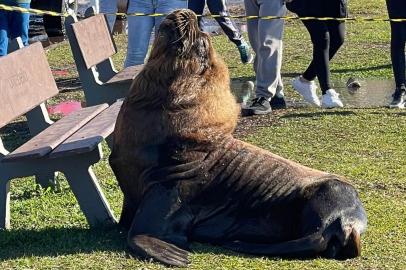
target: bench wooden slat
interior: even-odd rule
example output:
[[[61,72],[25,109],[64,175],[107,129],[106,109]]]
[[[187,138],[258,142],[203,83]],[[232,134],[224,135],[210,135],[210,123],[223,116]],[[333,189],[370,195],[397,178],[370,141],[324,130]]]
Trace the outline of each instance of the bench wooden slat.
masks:
[[[0,127],[4,126],[9,122],[29,111],[47,99],[57,94],[58,90],[55,82],[44,51],[40,42],[39,42],[18,50],[6,56],[0,58],[0,100],[1,104],[0,123]]]
[[[110,33],[107,22],[103,14],[97,14],[99,15],[92,16],[76,23],[72,24],[72,28],[77,40],[83,59],[88,70],[93,66],[100,63],[115,54],[117,51],[116,47]]]
[[[113,132],[115,127],[116,120],[121,107],[123,101],[117,101],[108,108],[94,118],[79,130],[61,144],[53,151],[49,154],[50,158],[55,158],[75,154],[79,154],[89,152],[95,149],[99,143]]]
[[[144,65],[135,65],[137,66],[132,66],[128,67],[123,70],[119,72],[109,80],[106,82],[105,83],[106,85],[110,84],[119,83],[127,83],[133,80],[136,76],[143,68]]]
[[[2,161],[10,161],[34,159],[43,157],[49,153],[65,140],[78,130],[89,121],[108,107],[107,103],[95,106],[81,109],[72,113],[58,121],[30,140],[5,157]]]

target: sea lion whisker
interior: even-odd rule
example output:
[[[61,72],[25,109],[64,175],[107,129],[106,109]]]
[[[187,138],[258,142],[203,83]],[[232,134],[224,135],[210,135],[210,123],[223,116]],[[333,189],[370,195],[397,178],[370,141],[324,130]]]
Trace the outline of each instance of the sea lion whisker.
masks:
[[[186,32],[182,34],[179,38],[172,42],[174,44],[178,42],[183,39],[186,35]]]

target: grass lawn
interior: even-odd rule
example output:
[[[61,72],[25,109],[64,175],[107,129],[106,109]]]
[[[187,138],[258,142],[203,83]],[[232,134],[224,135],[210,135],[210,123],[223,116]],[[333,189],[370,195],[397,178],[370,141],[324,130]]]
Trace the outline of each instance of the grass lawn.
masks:
[[[363,256],[352,260],[340,261],[320,259],[298,260],[245,256],[210,246],[194,244],[189,269],[406,269],[406,110],[391,110],[383,108],[326,110],[307,108],[281,110],[270,116],[255,117],[242,119],[236,135],[244,140],[305,165],[345,176],[357,187],[369,217],[368,229],[362,240]],[[126,247],[126,233],[116,228],[90,229],[65,179],[60,175],[60,185],[56,190],[38,188],[32,178],[20,179],[11,183],[11,231],[0,231],[0,269],[165,269],[161,265],[138,260],[130,256]],[[389,53],[389,24],[384,22],[349,22],[347,26],[347,42],[332,63],[332,76],[334,80],[345,79],[351,76],[359,78],[391,79],[392,75]],[[288,21],[286,25],[283,70],[287,97],[299,98],[288,85],[290,78],[304,70],[310,60],[311,50],[308,34],[299,21]],[[116,216],[120,215],[122,196],[107,161],[109,150],[104,146],[105,157],[94,169]],[[225,56],[233,80],[254,79],[253,67],[240,65],[236,48],[221,35],[213,39],[219,54]],[[53,69],[68,69],[68,75],[56,76],[58,81],[77,78],[68,44],[64,44],[49,51],[48,58]],[[386,13],[385,0],[360,0],[350,2],[350,16],[385,17]],[[11,150],[27,138],[26,126],[19,120],[11,126],[0,130],[5,139],[4,142]],[[70,99],[83,99],[81,91],[60,93],[52,102]],[[125,47],[125,36],[116,36],[120,53],[113,59],[118,63],[123,63]]]

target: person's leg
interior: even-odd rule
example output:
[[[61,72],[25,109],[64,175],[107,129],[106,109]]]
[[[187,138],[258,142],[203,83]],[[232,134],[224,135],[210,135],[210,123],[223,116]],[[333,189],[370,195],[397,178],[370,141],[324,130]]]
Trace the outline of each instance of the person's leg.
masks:
[[[188,0],[188,6],[187,8],[191,10],[197,14],[198,15],[202,15],[204,10],[206,0]],[[203,20],[201,16],[199,16],[198,19],[199,26],[202,31],[203,29]]]
[[[313,81],[317,75],[317,67],[321,67],[321,81],[319,81],[323,95],[326,90],[330,89],[330,83],[329,62],[334,56],[340,47],[343,45],[345,37],[345,23],[336,21],[327,21],[323,22],[317,21],[304,21],[304,23],[309,32],[312,37],[313,47],[313,59],[306,71],[302,74],[304,78],[309,81]],[[318,61],[323,61],[321,66],[319,62],[315,63],[315,54],[317,54]],[[328,50],[328,58],[326,58],[327,52]]]
[[[127,54],[125,62],[125,67],[142,64],[144,63],[148,50],[151,34],[154,24],[154,18],[145,16],[128,16],[128,43]],[[130,0],[129,4],[128,13],[133,13],[137,12],[150,14],[154,12],[154,0]]]
[[[117,12],[117,0],[101,0],[99,1],[99,5],[100,13],[110,14],[108,15],[106,15],[110,30],[112,32],[113,30],[116,18],[115,12],[116,14]]]
[[[3,56],[7,55],[8,45],[8,30],[9,32],[8,16],[9,12],[2,10],[0,10],[0,57]]]
[[[307,70],[302,75],[303,79],[309,82],[314,80],[314,74],[316,74],[318,79],[323,96],[322,95],[321,107],[328,108],[343,107],[343,103],[341,101],[337,92],[331,88],[330,81],[330,70],[329,66],[330,56],[333,57],[343,42],[344,38],[345,27],[339,23],[335,22],[332,25],[331,22],[312,20],[310,21],[303,21],[303,23],[309,32],[313,45],[313,59]],[[316,94],[315,87],[312,86],[313,82],[309,83],[300,82],[301,79],[294,81],[293,85],[298,92],[309,102],[316,104],[320,107],[320,102]],[[333,39],[332,46],[330,44],[331,39]],[[308,88],[304,87],[299,86],[308,86]],[[308,89],[311,91],[304,91]]]
[[[307,80],[310,81],[314,80],[317,75],[319,82],[323,95],[330,88],[329,75],[329,58],[330,36],[327,25],[325,21],[310,20],[308,21],[303,21],[303,23],[307,29],[310,35],[313,45],[313,57],[312,61],[309,66],[303,74],[302,77]]]
[[[282,39],[284,27],[284,20],[272,20],[256,19],[247,21],[249,38],[256,54],[254,64],[254,68],[256,75],[256,97],[246,109],[250,110],[255,114],[266,114],[272,111],[270,101],[278,90],[280,98],[283,98],[283,87],[281,77],[282,47]],[[286,12],[284,1],[274,0],[245,0],[246,14],[249,16],[263,16],[267,15],[284,16]]]
[[[343,45],[345,37],[345,23],[337,21],[326,21],[327,25],[330,36],[329,57],[329,61],[331,60],[342,45]],[[322,100],[322,106],[325,108],[343,107],[344,106],[342,102],[339,97],[339,94],[335,90],[330,87],[330,88],[323,93]],[[327,84],[330,85],[330,72],[327,73],[328,77],[326,79]]]
[[[43,18],[44,27],[48,37],[56,37],[63,36],[62,18],[61,17],[46,15],[44,15]]]
[[[257,73],[258,68],[258,55],[259,47],[260,43],[259,42],[258,27],[259,19],[248,19],[247,22],[248,37],[253,50],[255,52],[254,63],[253,65],[255,73]],[[245,7],[245,11],[247,16],[258,16],[259,14],[260,6],[258,2],[258,0],[244,0]]]
[[[406,82],[405,75],[405,38],[402,31],[405,26],[405,23],[397,22],[391,22],[391,56],[393,71],[396,87],[399,88],[402,86],[405,86]]]
[[[321,103],[318,96],[316,92],[317,87],[314,81],[315,78],[318,73],[318,68],[322,69],[326,67],[325,63],[320,64],[320,61],[324,61],[325,57],[324,53],[326,53],[328,60],[328,55],[329,37],[327,28],[324,21],[310,20],[302,21],[309,33],[313,44],[313,58],[311,62],[306,70],[301,76],[297,77],[292,80],[292,86],[299,94],[303,96],[304,100],[315,106],[319,107]],[[329,71],[326,68],[325,71]],[[328,88],[324,90],[325,92]]]
[[[329,60],[333,59],[333,58],[337,52],[342,46],[344,44],[346,31],[346,26],[345,22],[337,21],[329,21],[325,22],[327,23],[328,30],[330,34],[330,41],[329,56]]]
[[[19,37],[21,37],[22,41],[25,46],[28,45],[28,41],[29,39],[28,34],[29,24],[29,20],[30,14],[28,13],[12,12],[11,14],[11,18],[9,32],[9,38],[12,39]],[[28,3],[22,3],[15,5],[22,8],[30,8],[30,4]]]
[[[243,64],[252,63],[253,57],[250,51],[250,48],[243,38],[240,32],[232,20],[228,17],[225,17],[230,15],[227,9],[226,0],[207,0],[208,7],[211,13],[222,16],[223,17],[216,17],[215,19],[229,39],[232,42],[236,45],[239,51],[241,61]]]
[[[237,46],[241,45],[243,41],[242,37],[239,31],[233,21],[228,17],[217,17],[215,19],[229,39],[232,42]],[[226,4],[226,0],[207,0],[207,3],[210,13],[222,16],[228,16],[230,15],[227,9]]]
[[[391,108],[404,108],[406,104],[406,80],[405,76],[406,71],[405,64],[405,52],[406,30],[406,22],[391,22],[391,57],[393,72],[395,80],[396,88],[394,94],[392,95],[393,99],[389,106]]]
[[[275,95],[277,88],[281,88],[281,77],[282,39],[284,27],[284,20],[270,20],[260,19],[258,22],[258,40],[256,46],[257,60],[256,58],[257,65],[256,74],[257,86],[256,93],[257,97],[263,97],[269,100]],[[275,0],[258,0],[259,7],[259,16],[264,16],[268,15],[275,16],[284,16],[286,12],[286,8],[283,1]]]
[[[57,16],[43,15],[43,21],[44,27],[48,37],[63,37],[63,26],[62,17]],[[60,13],[64,11],[63,8],[63,1],[59,0],[57,1],[53,0],[55,1],[49,1],[47,10],[48,10]]]

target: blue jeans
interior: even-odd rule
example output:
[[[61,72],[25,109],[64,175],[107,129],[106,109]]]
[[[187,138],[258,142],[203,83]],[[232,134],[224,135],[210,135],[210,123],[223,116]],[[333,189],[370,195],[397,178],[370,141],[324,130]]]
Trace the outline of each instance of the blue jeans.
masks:
[[[128,41],[127,56],[125,62],[125,67],[141,64],[143,64],[148,51],[149,44],[153,28],[155,27],[155,34],[158,30],[160,24],[164,18],[163,16],[157,17],[128,16]],[[149,14],[154,13],[160,13],[167,14],[177,9],[183,8],[187,8],[187,0],[130,0],[128,9],[128,13],[135,13],[137,12]]]
[[[30,15],[26,13],[22,13],[14,11],[8,12],[10,11],[0,10],[0,56],[3,56],[7,54],[8,46],[8,39],[13,39],[21,36],[24,45],[28,45],[28,35],[29,19]],[[30,7],[30,3],[24,3],[20,4],[16,4],[15,6],[26,8]]]
[[[117,0],[100,0],[99,3],[99,12],[108,14],[110,15],[106,15],[107,19],[110,29],[111,33],[113,30],[114,25],[116,18],[115,12],[116,14],[117,12]]]

